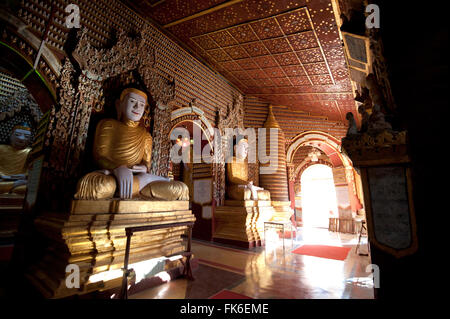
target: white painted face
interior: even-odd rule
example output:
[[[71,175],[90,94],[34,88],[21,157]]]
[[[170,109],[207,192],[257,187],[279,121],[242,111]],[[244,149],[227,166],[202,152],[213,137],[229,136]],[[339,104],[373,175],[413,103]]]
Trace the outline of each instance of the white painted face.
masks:
[[[238,143],[236,147],[236,157],[242,160],[243,160],[247,157],[248,153],[248,144],[246,141],[242,141]]]
[[[130,120],[136,122],[140,121],[144,113],[145,108],[146,104],[146,99],[142,96],[136,93],[130,92],[124,98],[121,105],[122,107],[122,113],[125,119]]]
[[[23,129],[18,128],[13,131],[11,136],[10,137],[11,146],[12,146],[17,149],[22,149],[27,148],[31,141],[31,132]]]

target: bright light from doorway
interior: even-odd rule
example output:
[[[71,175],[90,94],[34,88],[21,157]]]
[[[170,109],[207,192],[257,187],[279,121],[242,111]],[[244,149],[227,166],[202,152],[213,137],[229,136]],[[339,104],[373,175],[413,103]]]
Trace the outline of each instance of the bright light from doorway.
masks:
[[[338,210],[337,205],[336,192],[331,168],[325,165],[319,164],[308,167],[302,174],[301,179],[303,223],[304,227],[317,227],[328,228],[329,222],[329,217],[337,214]]]

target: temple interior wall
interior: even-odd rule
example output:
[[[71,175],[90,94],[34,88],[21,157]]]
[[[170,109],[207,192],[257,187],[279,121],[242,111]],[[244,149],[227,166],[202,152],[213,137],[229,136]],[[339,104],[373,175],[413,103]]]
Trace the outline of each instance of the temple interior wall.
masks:
[[[331,121],[322,116],[313,116],[304,112],[297,112],[290,110],[286,107],[273,105],[273,112],[285,136],[287,141],[293,138],[299,134],[309,130],[317,131],[321,131],[331,135],[338,139],[340,139],[345,136],[347,129],[346,125],[339,121]],[[267,116],[269,103],[259,97],[247,95],[244,100],[244,109],[245,113],[244,118],[244,123],[245,127],[262,127]]]
[[[16,124],[27,123],[29,124],[32,130],[32,135],[34,133],[38,118],[42,115],[37,104],[36,104],[24,85],[20,83],[20,81],[6,73],[0,72],[0,124],[1,122],[0,131],[0,144],[8,144],[12,129]],[[14,104],[12,108],[10,104]]]
[[[88,29],[88,41],[97,48],[108,48],[115,44],[119,29],[131,34],[136,34],[146,30],[142,35],[146,44],[155,51],[155,71],[165,78],[175,80],[175,98],[171,103],[174,109],[194,105],[204,112],[204,116],[213,126],[217,125],[217,114],[219,110],[227,110],[229,106],[234,106],[234,101],[241,92],[233,86],[219,74],[194,57],[162,31],[129,9],[118,1],[107,1],[101,0],[96,2],[82,1],[73,1],[80,7],[80,11],[88,13],[81,16],[81,24]],[[275,105],[272,110],[286,138],[286,149],[294,137],[303,132],[310,131],[321,131],[340,139],[346,134],[346,123],[328,120],[325,116],[313,116],[308,113],[290,110],[286,107]],[[54,21],[49,30],[47,46],[58,59],[62,63],[67,54],[70,54],[70,43],[74,41],[74,29],[70,30],[65,27],[65,18],[67,14],[63,11],[67,3],[60,1],[54,3],[56,10]],[[17,16],[29,25],[29,30],[40,39],[50,18],[51,6],[46,2],[33,0],[20,2]],[[243,127],[261,128],[266,120],[270,104],[260,97],[248,95],[244,97],[243,107],[244,111]],[[197,163],[194,167],[194,180],[209,179],[215,179],[211,173],[212,167]],[[199,221],[205,220],[207,227],[210,223],[210,213],[208,207],[204,213],[202,206],[210,207],[211,203],[197,203],[198,207],[193,209]],[[255,185],[259,185],[259,164],[249,163],[249,180],[253,181]],[[87,150],[87,155],[92,151]],[[112,107],[106,104],[106,108]],[[291,116],[294,111],[295,117]],[[254,147],[258,144],[249,146]]]
[[[240,93],[222,77],[201,62],[196,59],[161,31],[118,1],[101,1],[70,1],[79,6],[81,12],[87,12],[86,16],[81,14],[81,24],[88,29],[88,37],[91,44],[96,47],[107,47],[113,44],[117,31],[121,29],[130,34],[138,33],[145,28],[149,28],[144,36],[145,42],[156,51],[155,67],[162,76],[174,78],[176,83],[176,97],[173,103],[175,108],[186,106],[195,98],[197,106],[205,112],[205,117],[214,123],[217,110],[231,104],[233,96]],[[62,60],[65,54],[66,41],[70,40],[70,30],[64,26],[66,14],[64,10],[67,1],[55,1],[56,8],[55,21],[50,28],[47,46]],[[50,12],[50,5],[41,1],[33,0],[29,1],[22,1],[17,15],[30,25],[31,31],[38,36],[43,34]]]

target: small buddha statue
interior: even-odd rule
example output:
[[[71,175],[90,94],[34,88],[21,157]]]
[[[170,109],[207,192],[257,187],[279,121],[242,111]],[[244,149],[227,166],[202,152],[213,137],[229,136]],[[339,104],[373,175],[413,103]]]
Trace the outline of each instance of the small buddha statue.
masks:
[[[0,145],[0,194],[10,193],[21,194],[26,194],[27,174],[27,159],[31,148],[29,147],[31,140],[31,128],[26,122],[13,127],[12,133],[10,136],[10,145]]]
[[[228,198],[236,200],[270,200],[270,192],[260,187],[253,185],[253,181],[248,181],[248,164],[247,160],[248,150],[248,141],[245,139],[240,139],[234,149],[236,156],[234,156],[226,163],[227,177],[226,193]]]
[[[373,105],[377,104],[381,106],[381,105],[385,106],[384,99],[380,86],[376,77],[373,73],[371,73],[365,78],[367,89],[368,87],[370,99]]]
[[[361,116],[362,119],[361,124],[362,122],[360,132],[362,133],[367,132],[369,123],[369,115],[364,104],[363,104],[358,107],[358,112]]]
[[[378,104],[374,104],[372,109],[372,113],[369,118],[368,129],[368,133],[374,135],[386,130],[392,130],[392,128],[391,124],[385,121],[385,117],[381,110],[380,105]]]
[[[114,197],[117,188],[120,199],[145,198],[168,200],[189,200],[189,191],[186,185],[179,181],[171,181],[165,177],[150,174],[152,147],[152,137],[143,126],[139,126],[147,103],[147,94],[135,88],[127,88],[121,93],[118,108],[118,120],[112,119],[105,119],[99,122],[96,128],[93,150],[93,159],[101,170],[87,174],[78,182],[77,191],[75,195],[75,199],[109,199]]]
[[[348,128],[346,136],[348,138],[350,138],[357,135],[358,133],[355,118],[354,120],[354,116],[352,112],[348,112],[346,115],[346,119],[348,120]]]

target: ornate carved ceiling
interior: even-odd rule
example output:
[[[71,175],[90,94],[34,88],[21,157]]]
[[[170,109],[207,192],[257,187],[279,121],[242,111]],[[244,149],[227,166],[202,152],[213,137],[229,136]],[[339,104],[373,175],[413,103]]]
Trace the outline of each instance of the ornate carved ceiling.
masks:
[[[135,1],[123,0],[128,6],[157,23],[189,47],[245,93],[260,97],[276,105],[286,105],[297,111],[326,116],[331,120],[345,121],[346,112],[355,111],[351,85],[331,0],[192,0],[188,1],[170,0],[139,0]]]

